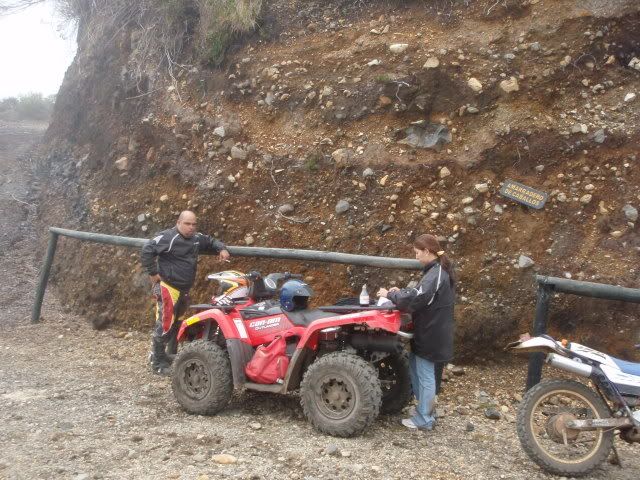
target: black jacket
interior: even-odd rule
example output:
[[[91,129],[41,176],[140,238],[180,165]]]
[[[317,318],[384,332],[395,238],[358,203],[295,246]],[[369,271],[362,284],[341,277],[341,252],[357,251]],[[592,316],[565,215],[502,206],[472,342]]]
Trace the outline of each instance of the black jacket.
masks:
[[[411,342],[412,351],[417,355],[433,362],[449,362],[453,357],[454,313],[455,292],[450,283],[450,278],[445,269],[440,267],[439,262],[434,261],[424,266],[424,275],[416,289],[407,288],[389,293],[388,297],[400,310],[411,313],[414,324],[414,337]],[[438,277],[440,273],[440,281],[438,287]]]
[[[194,283],[197,267],[197,260],[199,252],[206,251],[218,253],[226,248],[224,244],[210,236],[199,233],[190,238],[186,238],[179,233],[176,227],[159,233],[142,247],[141,256],[141,263],[149,275],[159,274],[162,280],[181,291],[188,291]]]

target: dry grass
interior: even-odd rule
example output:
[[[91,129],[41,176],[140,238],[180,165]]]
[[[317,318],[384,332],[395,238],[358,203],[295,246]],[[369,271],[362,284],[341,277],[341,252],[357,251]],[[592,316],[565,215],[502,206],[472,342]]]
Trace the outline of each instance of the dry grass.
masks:
[[[197,0],[197,5],[200,13],[199,34],[199,46],[209,64],[216,66],[222,63],[227,48],[235,36],[252,31],[255,27],[262,9],[263,0]]]
[[[129,35],[131,47],[127,68],[128,73],[138,86],[139,94],[152,91],[157,80],[165,76],[175,79],[176,69],[190,66],[180,63],[191,44],[195,47],[195,55],[191,56],[191,61],[203,61],[212,66],[220,66],[231,42],[238,36],[254,29],[262,8],[263,0],[57,0],[57,7],[63,17],[78,24],[78,38],[81,46],[88,50],[99,51],[101,46],[108,47]]]

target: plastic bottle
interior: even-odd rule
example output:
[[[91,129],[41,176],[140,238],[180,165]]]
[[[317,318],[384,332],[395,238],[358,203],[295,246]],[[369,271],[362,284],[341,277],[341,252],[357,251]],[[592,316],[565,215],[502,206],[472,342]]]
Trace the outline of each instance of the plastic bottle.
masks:
[[[359,299],[360,306],[369,306],[369,295],[368,293],[366,284],[364,284],[362,288],[362,290],[360,294]]]

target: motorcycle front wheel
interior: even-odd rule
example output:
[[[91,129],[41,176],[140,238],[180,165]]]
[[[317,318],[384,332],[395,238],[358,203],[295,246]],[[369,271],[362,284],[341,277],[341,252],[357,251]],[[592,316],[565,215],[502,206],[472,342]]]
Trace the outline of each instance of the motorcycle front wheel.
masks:
[[[546,380],[531,388],[524,397],[519,409],[517,419],[517,432],[523,448],[531,459],[549,473],[566,476],[581,476],[586,475],[598,466],[608,457],[613,445],[613,429],[581,430],[569,428],[568,423],[575,420],[601,419],[610,417],[609,409],[602,399],[591,389],[579,382],[570,380]]]

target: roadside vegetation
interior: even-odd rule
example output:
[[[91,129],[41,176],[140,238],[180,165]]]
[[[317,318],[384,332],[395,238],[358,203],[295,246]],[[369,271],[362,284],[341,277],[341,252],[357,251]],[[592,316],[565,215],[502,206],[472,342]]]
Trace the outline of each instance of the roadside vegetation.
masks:
[[[159,67],[167,69],[172,74],[178,58],[183,58],[183,53],[190,52],[194,62],[199,62],[215,67],[221,64],[231,43],[241,35],[253,31],[259,20],[264,0],[96,0],[89,2],[78,0],[56,0],[63,18],[77,22],[79,30],[79,42],[86,41],[91,43],[115,37],[125,29],[131,30],[132,46],[138,74],[154,74]]]
[[[19,121],[23,120],[44,121],[48,121],[51,115],[55,99],[54,95],[45,97],[40,93],[29,93],[29,94],[17,97],[10,97],[0,100],[0,119],[7,121]]]

